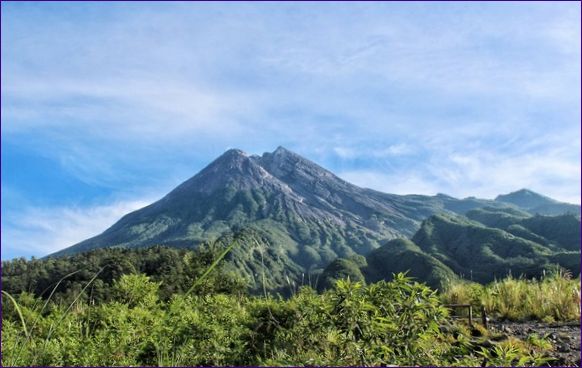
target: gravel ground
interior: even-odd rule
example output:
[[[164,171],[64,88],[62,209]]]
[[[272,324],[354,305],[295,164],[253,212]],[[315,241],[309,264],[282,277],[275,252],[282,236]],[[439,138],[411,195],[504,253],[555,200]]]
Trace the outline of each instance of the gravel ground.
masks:
[[[514,336],[520,339],[526,339],[528,335],[535,334],[541,337],[545,337],[554,345],[554,350],[551,355],[558,360],[552,365],[565,366],[580,366],[581,360],[580,350],[581,338],[580,322],[568,323],[558,323],[552,324],[537,322],[506,322],[490,322],[490,329],[508,335]]]

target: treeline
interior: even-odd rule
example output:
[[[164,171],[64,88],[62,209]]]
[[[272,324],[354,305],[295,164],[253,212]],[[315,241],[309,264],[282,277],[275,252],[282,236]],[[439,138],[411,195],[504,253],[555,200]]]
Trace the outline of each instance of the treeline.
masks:
[[[2,319],[2,364],[6,366],[54,365],[63,366],[126,366],[265,365],[278,366],[301,365],[445,365],[473,366],[488,365],[532,365],[576,363],[553,360],[551,343],[538,336],[519,339],[509,336],[499,336],[476,325],[471,328],[460,321],[452,321],[443,303],[468,303],[484,305],[491,316],[518,319],[566,320],[580,318],[580,279],[572,279],[566,274],[554,274],[538,281],[506,279],[486,286],[468,283],[453,283],[441,294],[401,273],[390,276],[393,280],[367,284],[349,277],[333,281],[326,290],[316,291],[308,286],[301,287],[288,297],[272,294],[266,290],[258,295],[249,295],[246,281],[230,271],[225,260],[234,243],[205,244],[194,250],[159,247],[136,249],[106,248],[68,257],[26,261],[22,259],[3,262]],[[556,301],[549,300],[561,295]]]
[[[152,282],[159,283],[159,296],[161,300],[167,300],[175,294],[179,294],[188,290],[212,264],[225,249],[223,244],[215,243],[203,244],[194,250],[156,246],[148,248],[129,249],[115,248],[104,248],[66,257],[26,260],[22,258],[2,262],[2,289],[13,295],[26,292],[36,297],[47,299],[50,295],[52,302],[70,302],[80,294],[82,299],[91,303],[100,303],[112,300],[112,285],[124,275],[131,274],[142,274],[148,276]],[[245,281],[233,272],[224,269],[223,264],[219,264],[197,287],[197,293],[222,293],[231,294],[246,293],[247,287]],[[90,281],[90,285],[85,291],[80,293]]]
[[[34,297],[62,304],[70,303],[76,298],[91,304],[98,304],[115,300],[112,286],[124,275],[139,274],[158,284],[157,293],[160,301],[167,301],[175,295],[189,291],[197,296],[211,294],[277,296],[289,297],[302,286],[312,286],[320,293],[334,286],[337,281],[345,278],[365,284],[392,279],[394,274],[387,271],[403,272],[433,288],[437,285],[442,299],[449,303],[468,303],[485,306],[488,311],[500,317],[515,320],[534,319],[551,321],[576,320],[580,314],[580,292],[579,277],[574,279],[568,271],[558,267],[542,272],[543,277],[537,279],[514,278],[510,276],[485,285],[460,279],[452,274],[438,278],[440,283],[430,283],[435,277],[428,277],[426,273],[435,271],[422,262],[424,255],[409,246],[410,240],[396,239],[371,254],[368,261],[362,255],[333,261],[314,282],[293,286],[280,295],[271,288],[269,283],[270,271],[256,275],[256,279],[265,279],[264,284],[258,291],[249,287],[249,281],[236,272],[229,257],[232,253],[224,254],[229,245],[225,242],[204,243],[195,249],[175,248],[160,246],[130,249],[124,248],[104,248],[66,257],[26,260],[22,258],[2,262],[2,289],[13,296],[24,292]],[[411,254],[420,254],[412,262],[408,261],[406,252],[396,252],[403,248]],[[212,272],[207,272],[212,266]]]

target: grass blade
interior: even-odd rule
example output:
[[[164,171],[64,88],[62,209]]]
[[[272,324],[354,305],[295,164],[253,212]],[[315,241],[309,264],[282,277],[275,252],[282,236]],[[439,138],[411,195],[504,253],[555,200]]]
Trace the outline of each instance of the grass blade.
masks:
[[[8,297],[13,304],[21,321],[25,335],[27,339],[29,338],[29,334],[26,325],[22,312],[20,308],[20,307],[16,301],[10,294],[3,290],[2,289],[2,294]]]
[[[109,266],[109,264],[104,266],[92,277],[92,278],[83,288],[76,297],[66,310],[62,317],[58,320],[56,324],[60,324],[66,317],[68,313],[72,307],[77,301],[84,292],[104,269]],[[45,346],[51,336],[54,329],[55,324],[53,323],[50,328],[46,338],[45,341]]]
[[[190,294],[207,276],[220,262],[234,247],[234,246],[238,244],[238,238],[235,237],[228,247],[224,250],[210,266],[194,283],[185,294],[186,295]]]

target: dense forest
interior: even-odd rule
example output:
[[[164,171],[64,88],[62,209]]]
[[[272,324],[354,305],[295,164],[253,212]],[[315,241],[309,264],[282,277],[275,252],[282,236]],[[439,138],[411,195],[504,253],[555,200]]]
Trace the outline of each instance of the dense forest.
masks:
[[[136,249],[105,248],[68,257],[26,260],[20,259],[3,262],[3,312],[2,339],[3,365],[406,365],[513,365],[572,364],[576,362],[559,361],[553,353],[556,349],[548,337],[534,333],[518,338],[489,329],[474,321],[470,326],[465,319],[452,319],[453,311],[444,306],[453,303],[468,303],[485,308],[492,319],[561,321],[580,320],[580,282],[562,270],[547,275],[540,280],[504,279],[485,286],[455,279],[440,293],[402,273],[396,274],[388,281],[366,283],[365,279],[354,280],[350,275],[332,281],[324,289],[306,281],[303,285],[289,285],[289,292],[284,295],[264,288],[262,292],[250,292],[245,280],[232,272],[226,261],[236,242],[206,244],[194,250],[159,247]],[[269,274],[265,272],[260,277],[268,280]]]

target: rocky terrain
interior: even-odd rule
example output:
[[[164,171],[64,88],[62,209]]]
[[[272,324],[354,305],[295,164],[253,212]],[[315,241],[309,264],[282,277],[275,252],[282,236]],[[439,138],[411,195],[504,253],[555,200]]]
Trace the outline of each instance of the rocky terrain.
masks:
[[[490,324],[490,331],[500,333],[502,337],[507,337],[512,336],[524,340],[534,334],[545,339],[552,344],[552,351],[549,355],[556,359],[552,364],[554,366],[580,366],[581,360],[580,350],[581,342],[580,322],[562,323],[545,323],[536,321],[520,322],[498,321]]]

